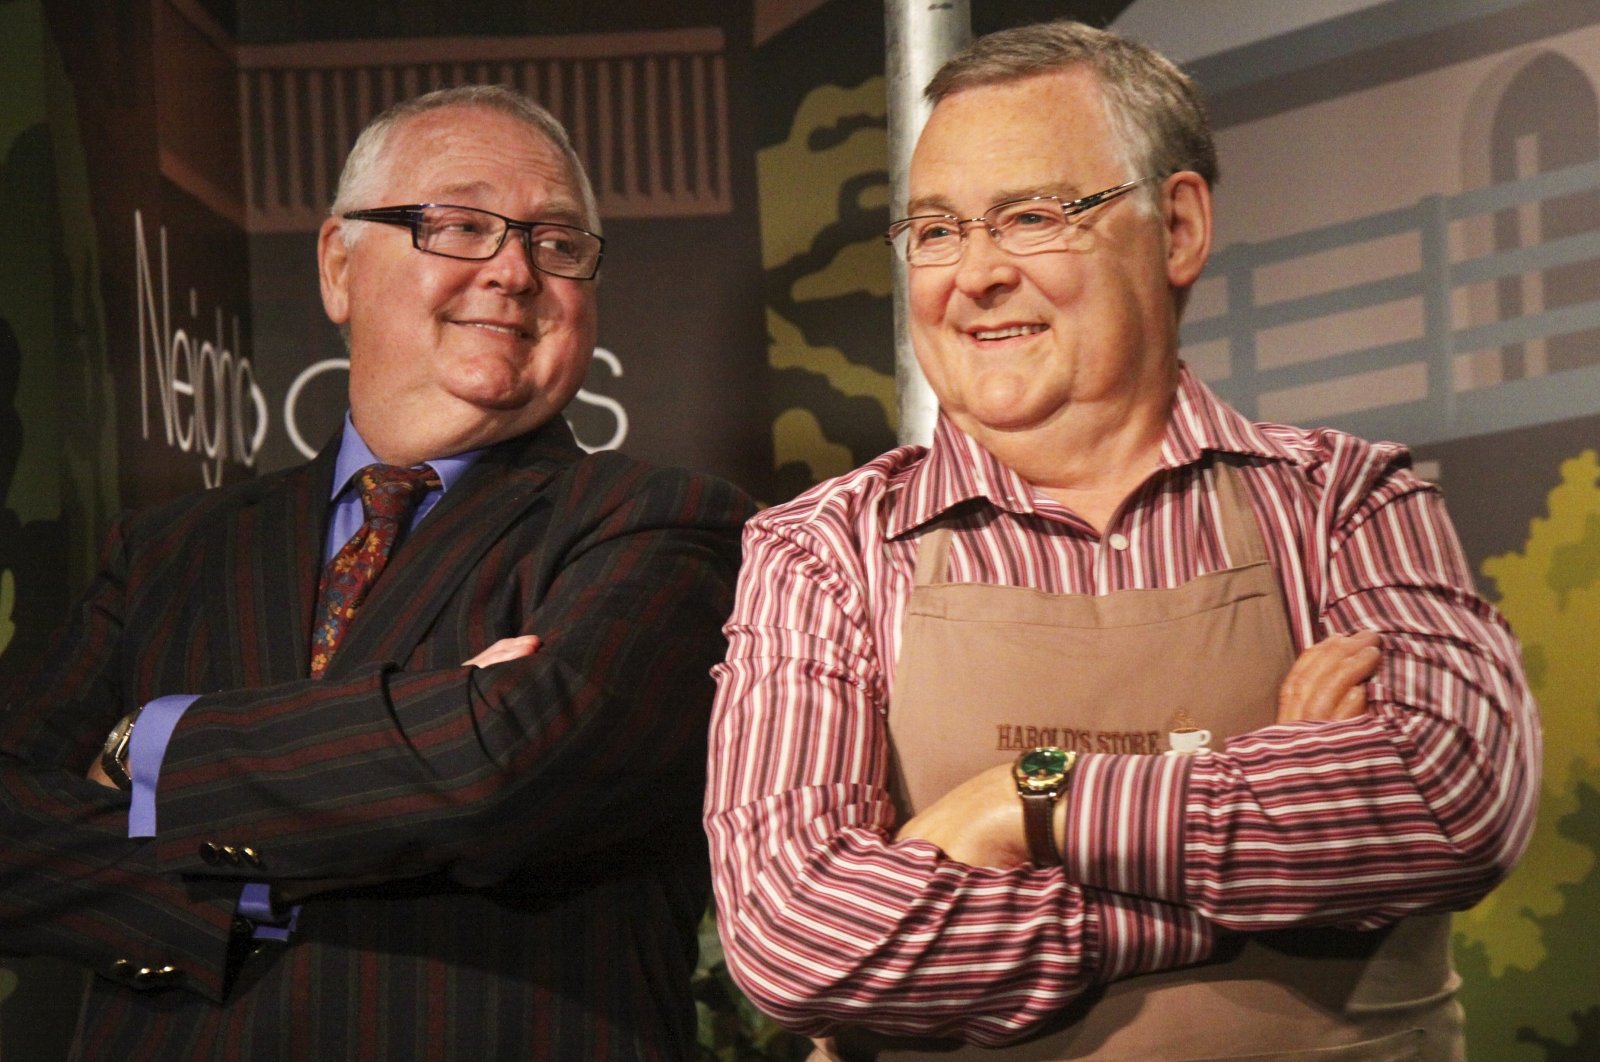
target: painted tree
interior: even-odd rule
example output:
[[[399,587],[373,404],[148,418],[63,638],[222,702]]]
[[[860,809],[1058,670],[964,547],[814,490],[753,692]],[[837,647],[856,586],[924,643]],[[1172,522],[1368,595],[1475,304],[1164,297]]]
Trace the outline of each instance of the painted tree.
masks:
[[[1469,1042],[1473,1055],[1500,1060],[1558,1060],[1600,1057],[1600,993],[1593,974],[1593,957],[1600,949],[1600,923],[1592,915],[1600,906],[1600,647],[1600,459],[1592,449],[1561,463],[1559,484],[1549,493],[1548,515],[1532,520],[1524,550],[1487,559],[1482,571],[1497,587],[1500,607],[1521,639],[1530,683],[1541,709],[1545,734],[1545,759],[1539,819],[1528,854],[1508,881],[1475,909],[1457,917],[1457,961],[1466,983],[1461,997],[1468,1009]]]

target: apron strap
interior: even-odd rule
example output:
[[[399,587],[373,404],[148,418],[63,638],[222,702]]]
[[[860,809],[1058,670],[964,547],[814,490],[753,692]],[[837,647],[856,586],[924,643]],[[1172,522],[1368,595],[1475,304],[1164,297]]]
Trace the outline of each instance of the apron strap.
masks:
[[[941,515],[920,538],[913,582],[914,588],[944,582],[952,530],[947,520]]]
[[[1269,560],[1258,521],[1255,516],[1238,471],[1227,456],[1212,454],[1209,467],[1217,502],[1219,520],[1218,529],[1229,566],[1238,567]]]

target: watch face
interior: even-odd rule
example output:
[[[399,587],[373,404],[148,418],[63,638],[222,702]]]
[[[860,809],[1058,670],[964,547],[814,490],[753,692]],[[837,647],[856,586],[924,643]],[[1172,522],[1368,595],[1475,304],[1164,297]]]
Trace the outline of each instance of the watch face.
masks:
[[[1065,750],[1055,747],[1041,747],[1023,754],[1017,762],[1015,771],[1018,784],[1033,791],[1042,792],[1054,790],[1064,778],[1069,762],[1069,757]]]
[[[131,780],[127,768],[129,742],[134,723],[131,715],[120,720],[108,735],[100,757],[100,766],[105,775],[119,788],[127,792],[131,787]]]
[[[108,735],[103,748],[104,754],[108,756],[120,756],[122,747],[128,738],[128,734],[131,729],[131,720],[125,717],[116,724]]]

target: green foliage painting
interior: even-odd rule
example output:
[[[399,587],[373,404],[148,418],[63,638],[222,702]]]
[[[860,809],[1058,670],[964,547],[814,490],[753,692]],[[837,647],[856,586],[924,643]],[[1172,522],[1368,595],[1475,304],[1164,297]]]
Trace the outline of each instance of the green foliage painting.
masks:
[[[882,167],[887,148],[883,77],[874,77],[850,89],[825,84],[808,94],[794,118],[788,139],[758,152],[758,176],[763,204],[782,204],[762,212],[762,240],[766,283],[769,354],[776,405],[774,423],[775,500],[785,499],[824,479],[846,472],[894,446],[894,381],[890,265],[881,234],[888,223],[888,178]],[[822,191],[805,197],[788,194],[795,187]]]
[[[0,571],[0,653],[2,653],[15,635],[15,624],[12,617],[15,604],[15,579],[11,570]]]
[[[1600,981],[1595,974],[1595,955],[1600,952],[1600,819],[1600,459],[1592,449],[1562,463],[1559,483],[1549,496],[1548,515],[1532,521],[1524,550],[1487,559],[1482,570],[1498,591],[1500,607],[1521,639],[1531,686],[1541,708],[1545,737],[1544,775],[1538,824],[1528,853],[1512,877],[1478,907],[1456,918],[1456,959],[1463,981],[1472,1056],[1512,1062],[1570,1062],[1600,1058]]]

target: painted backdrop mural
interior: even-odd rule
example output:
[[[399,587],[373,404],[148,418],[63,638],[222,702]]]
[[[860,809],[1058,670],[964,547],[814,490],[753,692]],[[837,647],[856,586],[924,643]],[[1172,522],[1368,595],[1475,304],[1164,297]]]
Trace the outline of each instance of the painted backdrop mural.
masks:
[[[1140,0],[1116,24],[1182,57],[1209,92],[1225,172],[1217,207],[1219,248],[1184,323],[1184,354],[1234,405],[1268,419],[1327,424],[1411,444],[1424,472],[1442,485],[1482,588],[1506,613],[1520,637],[1546,730],[1546,762],[1538,828],[1525,862],[1486,902],[1456,918],[1456,950],[1473,1056],[1499,1060],[1600,1058],[1600,989],[1588,971],[1600,946],[1600,869],[1600,655],[1593,650],[1600,571],[1600,330],[1600,14],[1586,6],[1531,0],[1445,6],[1419,0],[1279,6],[1253,23],[1244,3],[1237,23],[1199,22],[1180,2]],[[1276,33],[1261,36],[1265,17],[1280,20]]]

